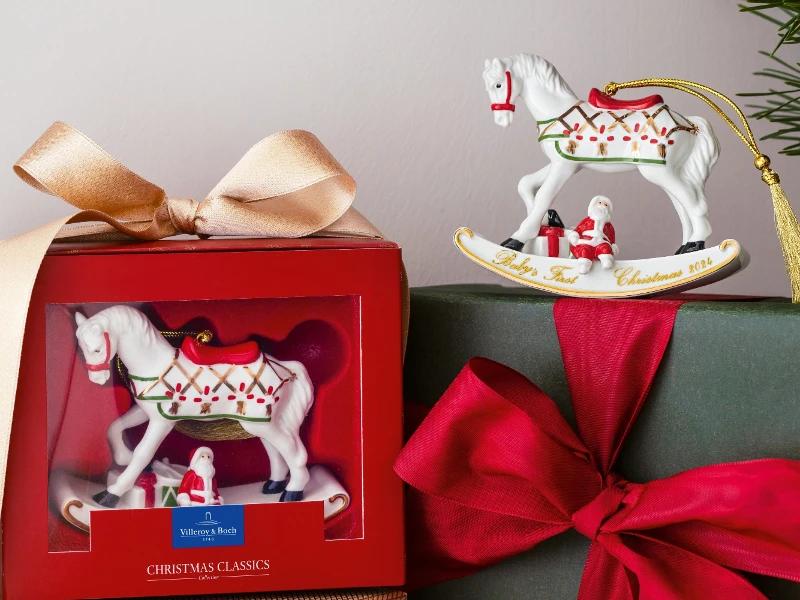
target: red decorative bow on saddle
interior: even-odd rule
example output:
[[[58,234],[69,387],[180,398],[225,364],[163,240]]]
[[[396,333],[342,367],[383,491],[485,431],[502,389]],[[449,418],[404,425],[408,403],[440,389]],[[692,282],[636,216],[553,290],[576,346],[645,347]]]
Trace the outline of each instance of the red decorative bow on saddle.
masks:
[[[610,470],[643,404],[670,337],[679,301],[618,301],[561,299],[555,303],[554,314],[577,424],[576,435],[551,400],[521,374],[490,360],[472,358],[411,438],[394,465],[397,472],[410,486],[408,502],[409,521],[408,576],[412,589],[467,575],[536,546],[539,542],[572,528],[592,540],[579,592],[579,600],[709,599],[764,600],[764,596],[734,569],[800,581],[800,462],[778,458],[701,467],[648,483],[631,483]]]

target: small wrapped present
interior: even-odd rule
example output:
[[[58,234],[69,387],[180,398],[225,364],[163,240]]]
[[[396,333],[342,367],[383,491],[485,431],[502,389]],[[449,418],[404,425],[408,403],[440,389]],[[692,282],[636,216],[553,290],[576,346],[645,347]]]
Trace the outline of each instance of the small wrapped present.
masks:
[[[189,467],[171,464],[166,456],[163,460],[156,460],[151,463],[150,468],[142,472],[137,479],[135,485],[121,500],[127,506],[133,508],[178,507],[177,497],[180,484]],[[107,481],[107,487],[117,481],[123,470],[115,468],[108,472]]]

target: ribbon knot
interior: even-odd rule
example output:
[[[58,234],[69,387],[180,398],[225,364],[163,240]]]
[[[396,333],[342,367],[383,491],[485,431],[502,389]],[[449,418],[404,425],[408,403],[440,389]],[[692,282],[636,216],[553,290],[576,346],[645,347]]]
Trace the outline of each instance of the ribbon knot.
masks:
[[[605,488],[590,502],[574,513],[571,518],[575,530],[595,542],[602,525],[608,518],[617,513],[627,494],[624,480],[616,484]]]
[[[197,235],[196,222],[200,205],[199,201],[189,198],[182,198],[168,197],[165,202],[169,215],[169,219],[177,231],[184,234]]]

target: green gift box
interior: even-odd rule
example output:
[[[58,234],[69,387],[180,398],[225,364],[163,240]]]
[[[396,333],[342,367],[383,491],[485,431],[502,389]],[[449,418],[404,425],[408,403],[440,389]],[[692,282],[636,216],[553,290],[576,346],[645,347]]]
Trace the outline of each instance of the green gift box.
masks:
[[[646,482],[705,465],[772,457],[800,459],[800,382],[795,365],[800,359],[800,308],[783,299],[714,299],[710,296],[684,296],[699,299],[680,306],[671,339],[643,409],[617,462],[614,470],[633,482]],[[404,380],[406,401],[433,405],[472,356],[483,356],[510,366],[525,375],[553,399],[572,426],[575,422],[553,316],[554,298],[526,289],[487,285],[458,285],[412,289],[411,316]],[[572,530],[543,542],[535,548],[471,576],[436,585],[411,595],[411,599],[576,599],[590,540]],[[800,598],[800,584],[744,573],[770,599]]]

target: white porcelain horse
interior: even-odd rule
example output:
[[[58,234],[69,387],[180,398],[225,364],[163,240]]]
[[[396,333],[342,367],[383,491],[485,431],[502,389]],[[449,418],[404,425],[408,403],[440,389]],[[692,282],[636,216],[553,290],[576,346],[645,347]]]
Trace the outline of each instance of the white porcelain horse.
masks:
[[[659,95],[631,101],[620,101],[593,89],[588,101],[580,101],[549,61],[535,55],[522,54],[503,59],[486,60],[483,76],[497,124],[506,128],[512,123],[516,99],[521,97],[536,120],[542,149],[550,161],[549,165],[520,179],[518,189],[529,214],[503,246],[519,251],[526,242],[537,235],[543,219],[558,193],[569,178],[584,168],[603,173],[616,173],[638,169],[646,179],[660,186],[672,200],[680,219],[683,231],[683,243],[677,253],[702,250],[711,231],[704,189],[705,182],[719,155],[719,145],[708,122],[700,117],[685,118],[669,109]]]
[[[101,506],[114,507],[122,495],[131,489],[140,473],[149,465],[161,443],[180,419],[212,420],[226,418],[237,419],[245,431],[261,439],[270,461],[270,479],[264,484],[263,493],[281,493],[281,501],[297,501],[303,499],[303,490],[309,479],[306,450],[299,436],[299,429],[313,403],[314,395],[313,385],[304,366],[298,362],[280,362],[262,352],[254,341],[225,348],[202,346],[193,337],[187,337],[180,350],[176,350],[139,310],[119,304],[88,318],[76,312],[76,337],[85,359],[90,380],[101,385],[109,380],[113,357],[117,354],[127,369],[135,405],[110,425],[108,438],[115,462],[126,467],[115,483],[93,498]],[[126,447],[122,431],[146,422],[148,426],[142,439],[133,451]]]

